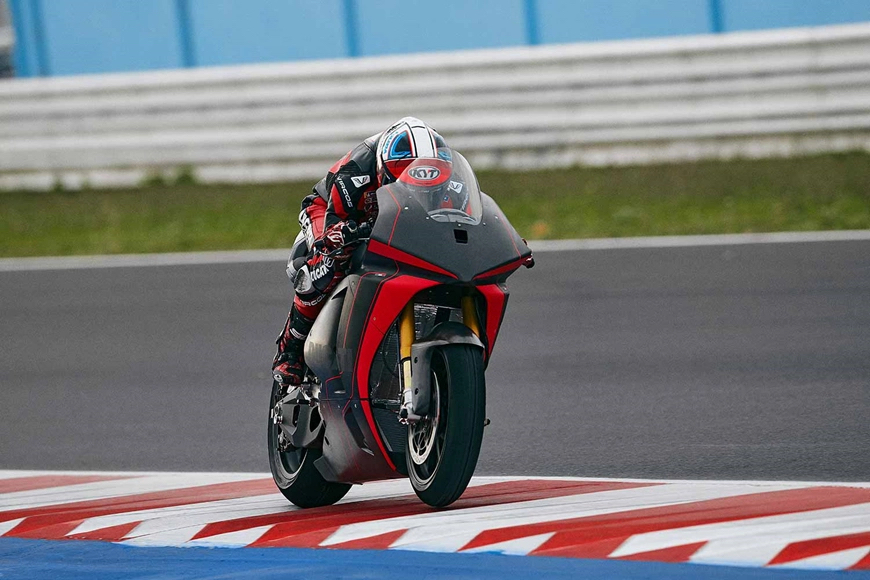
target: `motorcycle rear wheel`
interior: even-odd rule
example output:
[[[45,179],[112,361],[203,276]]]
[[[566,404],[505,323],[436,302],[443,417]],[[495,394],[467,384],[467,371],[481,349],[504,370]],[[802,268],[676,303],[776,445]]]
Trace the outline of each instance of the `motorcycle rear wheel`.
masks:
[[[321,456],[321,449],[308,449],[292,447],[284,451],[279,450],[278,439],[280,428],[273,422],[271,412],[281,395],[281,389],[277,382],[273,382],[270,403],[270,412],[268,424],[268,449],[270,470],[277,487],[289,501],[299,507],[305,508],[332,505],[341,499],[351,488],[350,484],[328,482],[321,475],[313,463]]]
[[[469,345],[455,344],[438,348],[432,355],[432,391],[429,416],[409,426],[406,460],[410,480],[417,495],[425,503],[434,507],[444,507],[456,501],[466,489],[475,469],[481,447],[485,417],[485,387],[484,370],[481,349]]]

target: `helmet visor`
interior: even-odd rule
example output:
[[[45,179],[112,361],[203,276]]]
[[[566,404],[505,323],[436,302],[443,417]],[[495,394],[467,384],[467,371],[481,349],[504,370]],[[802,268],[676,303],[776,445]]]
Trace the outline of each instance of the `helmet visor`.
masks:
[[[465,158],[455,151],[450,151],[452,161],[441,158],[423,158],[411,160],[400,174],[396,183],[390,187],[393,193],[405,198],[415,199],[425,209],[430,217],[436,221],[457,222],[472,224],[479,224],[482,214],[482,203],[479,186],[473,171]]]

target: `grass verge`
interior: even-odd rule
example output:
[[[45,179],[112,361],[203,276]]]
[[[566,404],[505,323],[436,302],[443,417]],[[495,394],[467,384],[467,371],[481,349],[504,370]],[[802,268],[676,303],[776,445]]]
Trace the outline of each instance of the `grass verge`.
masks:
[[[713,161],[650,166],[563,169],[517,173],[485,170],[478,175],[483,189],[495,198],[519,232],[529,239],[541,239],[851,229],[870,229],[870,154],[856,152],[787,159]],[[298,230],[297,217],[300,200],[310,191],[310,183],[259,185],[156,185],[139,189],[41,193],[31,192],[0,192],[0,257],[155,252],[288,247]]]

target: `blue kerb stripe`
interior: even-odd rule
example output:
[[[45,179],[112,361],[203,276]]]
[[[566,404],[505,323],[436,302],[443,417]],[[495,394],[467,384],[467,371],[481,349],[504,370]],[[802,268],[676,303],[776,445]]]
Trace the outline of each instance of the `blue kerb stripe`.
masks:
[[[859,571],[849,572],[804,571],[683,564],[509,556],[490,554],[444,554],[398,551],[321,550],[280,548],[211,549],[207,548],[143,548],[88,541],[55,541],[0,538],[0,572],[3,578],[68,580],[85,578],[91,580],[150,578],[172,579],[183,578],[301,579],[346,577],[355,579],[424,578],[431,580],[516,580],[525,578],[555,580],[593,579],[598,580],[820,580],[870,580],[870,572]]]

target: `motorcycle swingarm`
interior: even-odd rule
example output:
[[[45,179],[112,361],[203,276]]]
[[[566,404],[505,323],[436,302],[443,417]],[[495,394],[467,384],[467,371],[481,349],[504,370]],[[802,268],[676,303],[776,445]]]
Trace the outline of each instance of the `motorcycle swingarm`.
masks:
[[[468,344],[484,349],[484,345],[476,335],[466,326],[457,322],[444,322],[435,326],[429,334],[413,344],[411,348],[411,365],[413,381],[413,390],[411,394],[411,412],[419,416],[426,416],[429,412],[432,380],[431,367],[432,356],[436,348],[452,344]]]

